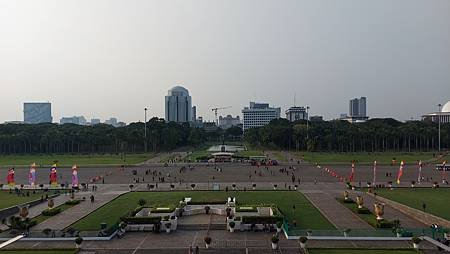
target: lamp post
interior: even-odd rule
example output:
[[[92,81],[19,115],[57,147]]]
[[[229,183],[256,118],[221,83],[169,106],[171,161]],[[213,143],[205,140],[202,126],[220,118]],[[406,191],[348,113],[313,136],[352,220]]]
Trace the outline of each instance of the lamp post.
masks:
[[[309,111],[310,107],[308,105],[306,108],[306,112],[307,128],[307,140],[309,140]]]
[[[438,104],[438,110],[439,108],[438,115],[438,150],[440,153],[441,149],[441,116],[440,118],[441,114],[441,110],[442,104]]]
[[[144,109],[144,148],[146,154],[147,152],[147,110],[148,110],[146,106]]]

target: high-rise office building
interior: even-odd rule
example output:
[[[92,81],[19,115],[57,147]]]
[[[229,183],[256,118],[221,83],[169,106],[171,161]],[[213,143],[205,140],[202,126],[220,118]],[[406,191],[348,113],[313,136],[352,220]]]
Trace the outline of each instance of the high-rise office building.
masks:
[[[342,118],[342,114],[340,119],[348,121],[352,123],[364,122],[368,119],[366,105],[366,97],[361,97],[360,99],[356,98],[349,101],[349,114],[346,118]]]
[[[295,107],[291,107],[285,111],[286,117],[290,122],[294,122],[300,120],[308,120],[308,115],[306,110],[304,107],[300,107],[294,106]]]
[[[359,99],[357,98],[350,100],[349,105],[349,117],[367,117],[366,108],[366,97],[362,97]]]
[[[51,123],[52,121],[51,108],[51,103],[47,102],[43,103],[37,102],[39,103],[24,103],[24,123],[30,124],[45,123]]]
[[[196,121],[197,117],[197,108],[198,107],[194,106],[192,108],[192,117],[191,121],[194,122]]]
[[[189,94],[188,90],[180,86],[176,86],[168,91],[168,95],[165,98],[165,120],[169,122],[176,122],[180,123],[187,122],[192,122],[192,100]]]
[[[250,102],[250,106],[246,107],[242,110],[243,116],[243,131],[251,128],[264,126],[274,119],[280,118],[281,108],[269,107],[269,103],[260,103]]]

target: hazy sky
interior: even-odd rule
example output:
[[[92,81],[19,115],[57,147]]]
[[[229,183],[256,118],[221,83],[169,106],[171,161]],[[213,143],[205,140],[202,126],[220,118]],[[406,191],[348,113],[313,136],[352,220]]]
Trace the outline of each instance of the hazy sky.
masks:
[[[310,105],[312,114],[319,114],[329,119],[348,112],[348,99],[362,96],[368,96],[368,114],[372,117],[393,117],[403,120],[436,110],[436,104],[450,100],[450,0],[444,0],[227,0],[159,0],[135,1],[93,0],[55,1],[33,0],[0,0],[0,122],[7,120],[23,120],[22,103],[26,101],[51,101],[54,120],[59,122],[61,116],[84,115],[89,119],[116,117],[127,122],[143,120],[143,107],[150,107],[149,115],[164,116],[164,97],[172,86],[183,85],[189,90],[200,115],[213,120],[212,106],[233,106],[222,113],[237,115],[252,100],[267,102],[285,109],[293,104],[295,93],[297,105]]]

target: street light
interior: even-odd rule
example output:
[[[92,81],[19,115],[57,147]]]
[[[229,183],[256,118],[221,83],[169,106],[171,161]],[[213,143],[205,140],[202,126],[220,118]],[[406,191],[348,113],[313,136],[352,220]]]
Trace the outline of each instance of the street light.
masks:
[[[309,111],[310,107],[308,105],[306,108],[306,112],[307,128],[307,140],[309,140]]]
[[[144,148],[146,154],[147,152],[147,110],[148,110],[146,106],[144,109]]]
[[[440,114],[441,116],[441,110],[442,104],[438,104],[438,110],[439,108],[438,115],[438,150],[440,153],[441,149],[441,119]]]

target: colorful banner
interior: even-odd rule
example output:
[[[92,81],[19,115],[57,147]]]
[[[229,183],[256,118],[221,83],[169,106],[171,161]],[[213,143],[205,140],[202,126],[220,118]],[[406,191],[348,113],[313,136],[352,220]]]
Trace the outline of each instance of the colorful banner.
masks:
[[[9,170],[8,168],[7,183],[7,184],[11,186],[15,186],[15,173],[14,168],[10,168]]]
[[[353,182],[354,177],[355,173],[355,164],[356,163],[352,162],[352,166],[351,173],[349,177],[349,181],[352,182]]]
[[[422,168],[423,164],[421,160],[420,160],[418,164],[419,168],[418,178],[417,182],[420,183],[422,178]]]
[[[34,187],[36,183],[36,164],[34,163],[30,166],[30,170],[28,175],[29,185],[32,187]]]
[[[400,184],[400,180],[402,175],[403,175],[404,165],[404,161],[401,161],[401,162],[397,178],[397,184]]]
[[[50,172],[50,184],[54,186],[58,185],[57,184],[57,165],[55,164],[53,164],[51,169]]]
[[[76,165],[75,164],[72,168],[72,187],[78,187],[78,169]]]
[[[377,184],[376,183],[376,175],[377,163],[378,162],[374,161],[373,170],[373,185]]]

